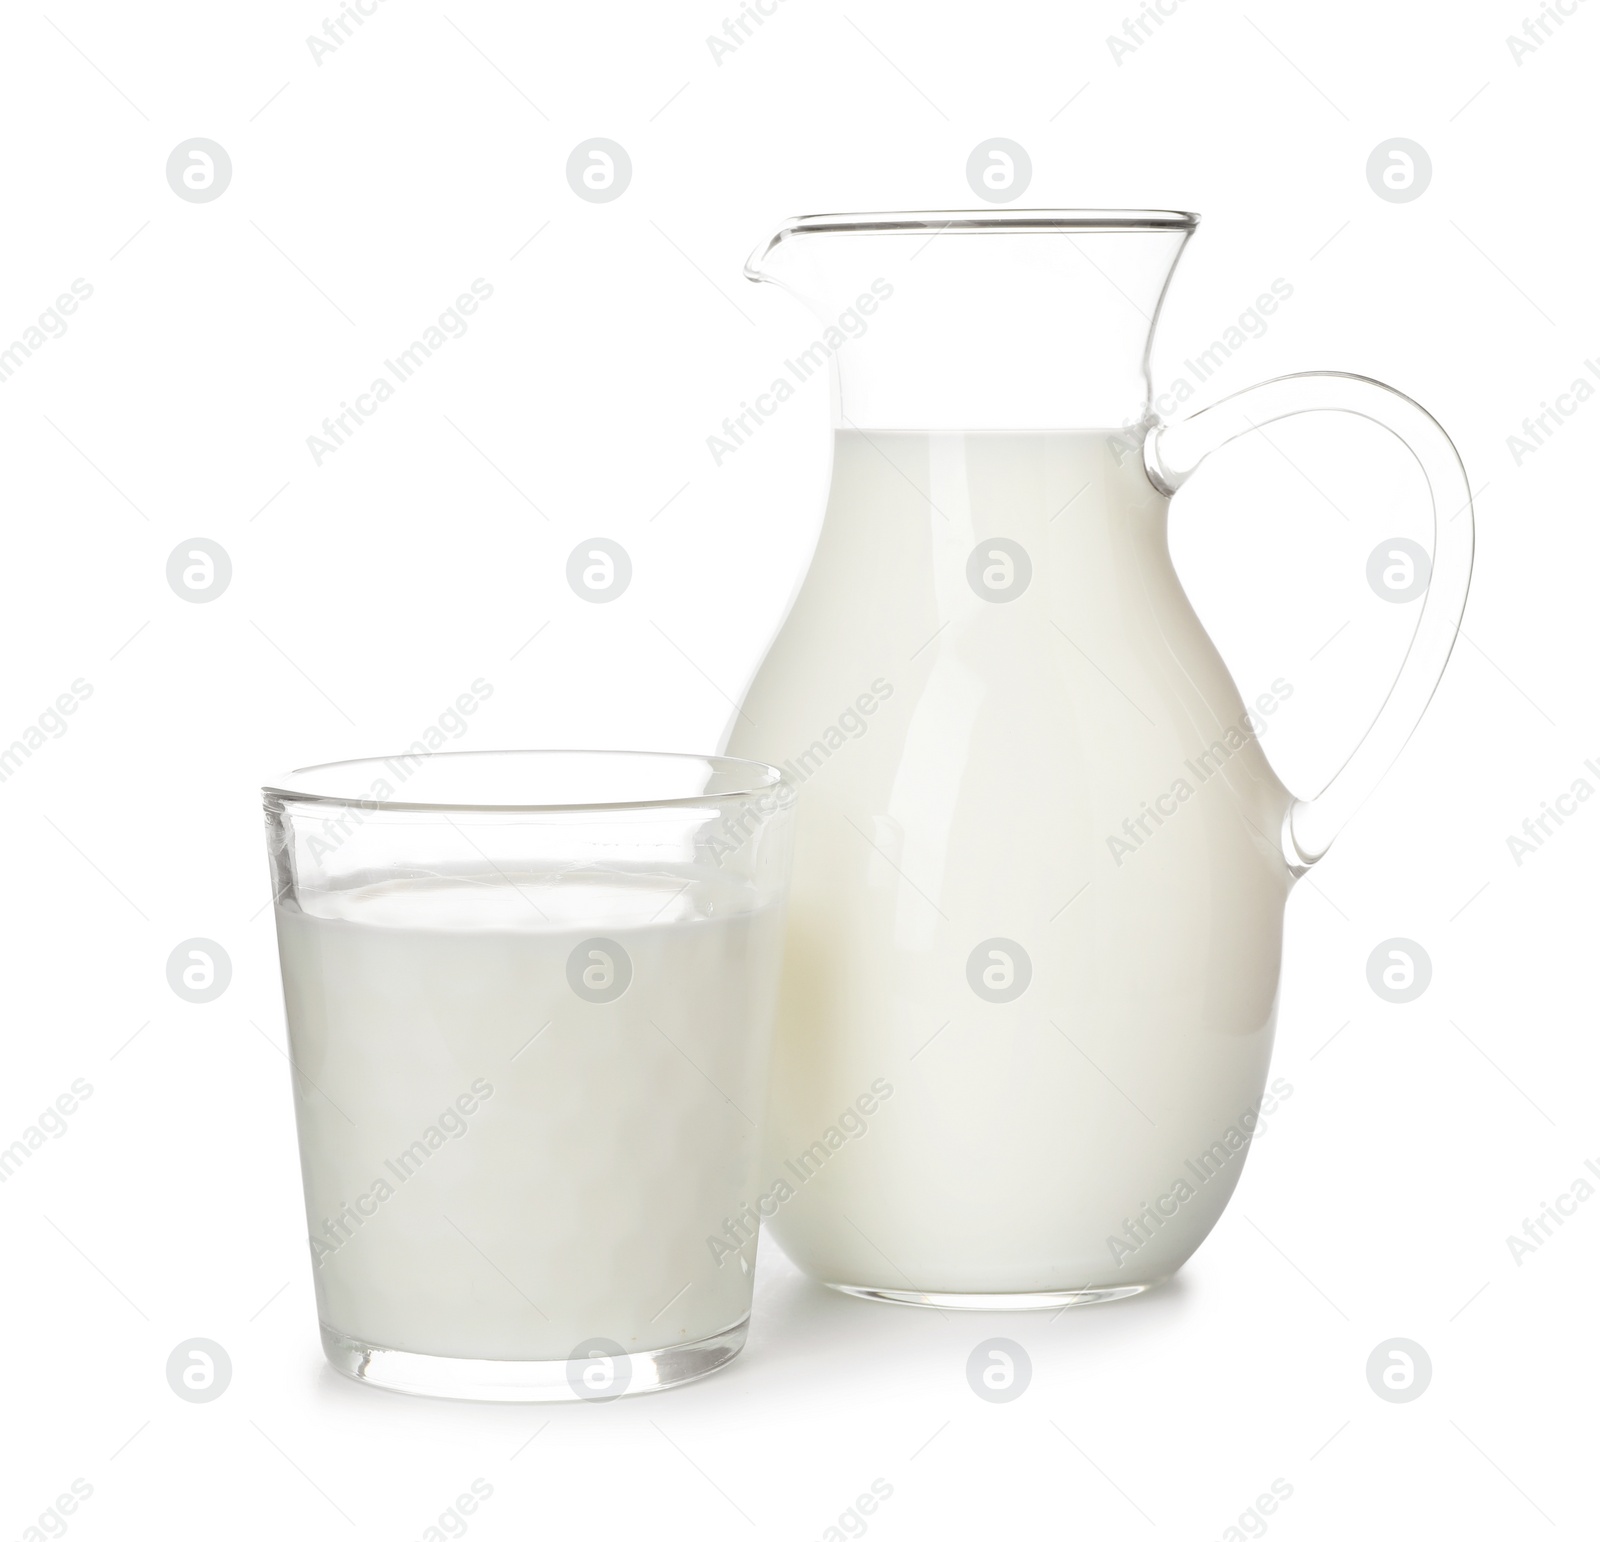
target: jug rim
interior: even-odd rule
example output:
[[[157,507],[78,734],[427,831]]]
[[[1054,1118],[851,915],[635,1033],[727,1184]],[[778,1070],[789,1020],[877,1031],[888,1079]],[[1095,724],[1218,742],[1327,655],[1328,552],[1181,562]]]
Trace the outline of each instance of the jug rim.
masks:
[[[996,209],[988,210],[890,211],[810,214],[789,219],[752,254],[745,268],[745,277],[761,282],[758,264],[784,241],[806,234],[833,233],[863,234],[968,233],[1001,232],[1049,234],[1070,231],[1193,231],[1200,221],[1199,213],[1177,210],[1124,209]]]

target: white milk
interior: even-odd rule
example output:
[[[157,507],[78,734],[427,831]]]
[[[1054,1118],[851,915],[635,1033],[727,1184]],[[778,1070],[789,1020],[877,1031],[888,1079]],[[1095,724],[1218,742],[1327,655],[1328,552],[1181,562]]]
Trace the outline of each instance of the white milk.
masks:
[[[306,897],[324,913],[277,912],[306,1197],[320,1317],[326,1327],[369,1345],[467,1359],[558,1360],[589,1338],[609,1338],[631,1352],[694,1342],[738,1324],[749,1312],[755,1228],[724,1229],[754,1192],[756,1145],[772,1020],[771,984],[782,925],[770,907],[752,910],[739,892],[664,874],[658,881],[520,875],[517,887],[492,872],[398,882]],[[573,950],[598,935],[622,945],[633,973],[624,993],[609,1003],[580,999],[567,974]],[[617,960],[581,953],[578,965],[600,989],[616,979]]]
[[[1283,904],[1292,881],[1276,842],[1289,797],[1255,744],[1245,706],[1182,592],[1166,551],[1166,502],[1145,480],[1136,446],[1119,464],[1106,434],[840,434],[828,511],[807,581],[746,699],[729,751],[785,765],[801,783],[766,1173],[823,1144],[772,1227],[796,1262],[826,1281],[887,1290],[966,1293],[1138,1288],[1170,1274],[1206,1235],[1237,1179],[1264,1087],[1275,1018]],[[1003,991],[1021,963],[990,938],[1021,945],[1032,977],[1014,1000],[984,1000],[969,982],[969,965]],[[838,1139],[826,1135],[878,1080],[894,1089]],[[1033,569],[1027,586],[1005,603],[983,598],[970,581],[1001,595],[1022,566],[1000,538],[1019,544]],[[1268,729],[1293,683],[1251,708]]]

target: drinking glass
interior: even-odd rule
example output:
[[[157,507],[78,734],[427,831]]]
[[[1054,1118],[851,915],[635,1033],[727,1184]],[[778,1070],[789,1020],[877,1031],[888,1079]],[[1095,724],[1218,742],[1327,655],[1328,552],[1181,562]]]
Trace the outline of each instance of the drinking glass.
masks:
[[[391,1389],[488,1400],[608,1399],[689,1381],[730,1361],[746,1340],[757,1238],[756,1168],[783,933],[794,785],[778,769],[737,759],[649,753],[531,751],[415,754],[296,770],[263,789],[311,1252],[323,1346],[337,1371]]]

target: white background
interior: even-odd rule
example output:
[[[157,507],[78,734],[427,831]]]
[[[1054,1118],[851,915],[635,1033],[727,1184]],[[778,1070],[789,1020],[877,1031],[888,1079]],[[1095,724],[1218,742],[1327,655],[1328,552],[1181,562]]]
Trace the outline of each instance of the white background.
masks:
[[[1505,1239],[1599,1159],[1591,956],[1600,809],[1590,803],[1518,867],[1505,840],[1600,755],[1593,671],[1592,403],[1517,467],[1505,441],[1597,353],[1591,174],[1599,7],[1584,5],[1520,65],[1506,45],[1524,2],[1307,5],[1190,0],[1120,65],[1106,48],[1123,3],[951,7],[790,0],[720,65],[705,43],[725,17],[717,5],[437,6],[390,0],[320,65],[305,44],[323,7],[83,4],[5,10],[0,347],[81,277],[94,295],[0,387],[2,741],[23,734],[77,678],[93,696],[1,786],[6,1030],[0,1144],[19,1136],[78,1077],[94,1093],[0,1190],[5,1379],[0,1389],[0,1538],[20,1537],[76,1478],[94,1491],[66,1523],[75,1537],[418,1538],[475,1478],[494,1487],[467,1534],[821,1538],[875,1478],[893,1487],[869,1534],[1222,1538],[1276,1478],[1294,1493],[1264,1524],[1288,1537],[1592,1535],[1597,1202],[1518,1265]],[[967,154],[997,134],[1027,146],[1034,175],[1022,205],[1184,207],[1204,213],[1164,313],[1153,370],[1162,386],[1278,277],[1295,293],[1201,399],[1292,369],[1341,368],[1383,377],[1427,404],[1455,435],[1479,500],[1475,590],[1447,680],[1400,766],[1290,903],[1277,1073],[1293,1085],[1214,1235],[1174,1283],[1139,1301],[1052,1315],[964,1318],[836,1298],[764,1249],[750,1346],[727,1372],[664,1397],[551,1409],[439,1404],[354,1387],[324,1367],[317,1343],[256,789],[276,769],[408,744],[480,677],[494,692],[460,744],[713,748],[805,565],[826,486],[829,402],[809,388],[719,468],[704,441],[816,333],[811,317],[739,277],[745,254],[783,218],[810,210],[968,207]],[[1314,791],[1350,749],[1397,668],[1414,614],[1367,587],[1366,555],[1389,536],[1429,534],[1417,478],[1375,429],[1303,418],[1217,457],[1173,506],[1179,568],[1248,699],[1277,675],[1296,685],[1265,746],[1298,791]],[[316,465],[305,440],[477,277],[494,297],[348,444]],[[567,552],[597,534],[629,549],[635,579],[618,603],[585,605],[565,585]],[[994,1407],[968,1390],[966,1356],[997,1333],[1026,1345],[1034,1379],[1021,1399]],[[164,978],[172,947],[198,935],[223,944],[235,974],[212,1005],[180,1002]],[[1393,1406],[1367,1387],[1367,1354],[1396,1335],[1425,1345],[1435,1371],[1421,1399]],[[220,1400],[194,1406],[168,1390],[166,1356],[193,1336],[226,1346],[234,1379]],[[1366,985],[1368,953],[1395,935],[1421,943],[1435,972],[1420,1000],[1391,1006]],[[212,604],[183,603],[164,579],[169,552],[202,535],[231,554],[232,585]],[[1368,153],[1395,135],[1427,147],[1434,179],[1415,202],[1386,203],[1367,184]],[[234,168],[222,198],[190,204],[167,186],[168,152],[194,135],[222,143]],[[573,195],[565,158],[592,135],[626,146],[634,180],[607,205]]]

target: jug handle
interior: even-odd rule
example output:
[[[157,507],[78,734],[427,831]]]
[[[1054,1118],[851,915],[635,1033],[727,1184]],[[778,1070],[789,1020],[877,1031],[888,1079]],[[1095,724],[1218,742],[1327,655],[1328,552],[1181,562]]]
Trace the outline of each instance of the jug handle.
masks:
[[[1152,427],[1143,444],[1146,472],[1156,489],[1170,497],[1213,450],[1252,430],[1285,418],[1314,411],[1349,412],[1387,428],[1408,448],[1424,472],[1433,505],[1433,565],[1416,628],[1395,683],[1356,749],[1317,796],[1293,802],[1285,817],[1281,838],[1285,859],[1293,870],[1302,871],[1321,858],[1350,817],[1377,787],[1416,728],[1438,684],[1458,634],[1472,569],[1474,533],[1471,490],[1456,448],[1440,424],[1413,399],[1373,379],[1340,372],[1306,372],[1282,377],[1249,387],[1185,419]]]

